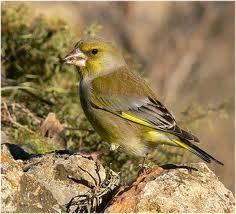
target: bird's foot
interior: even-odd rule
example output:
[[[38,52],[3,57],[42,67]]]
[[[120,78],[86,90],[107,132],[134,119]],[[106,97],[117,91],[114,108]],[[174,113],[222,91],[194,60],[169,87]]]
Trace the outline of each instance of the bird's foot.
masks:
[[[146,174],[147,173],[149,168],[151,168],[147,165],[149,164],[145,164],[143,163],[139,165],[140,167],[138,174],[139,177],[141,174]]]

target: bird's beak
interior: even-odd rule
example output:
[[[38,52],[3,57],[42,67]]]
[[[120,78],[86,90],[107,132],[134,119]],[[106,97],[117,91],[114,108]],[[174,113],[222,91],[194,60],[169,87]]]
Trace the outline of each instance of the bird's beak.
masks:
[[[86,65],[87,57],[80,49],[76,48],[74,48],[71,53],[70,53],[63,59],[64,63],[68,64],[72,64],[77,66],[81,68],[81,67],[85,67]]]

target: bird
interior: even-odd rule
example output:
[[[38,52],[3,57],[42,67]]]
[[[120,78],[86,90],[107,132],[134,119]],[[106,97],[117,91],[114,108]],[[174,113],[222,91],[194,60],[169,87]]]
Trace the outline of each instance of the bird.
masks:
[[[115,150],[119,148],[131,155],[145,158],[151,152],[158,148],[159,145],[177,146],[187,150],[209,163],[213,161],[223,166],[223,163],[197,146],[199,139],[195,136],[179,127],[174,117],[166,107],[162,103],[157,96],[144,79],[136,72],[130,69],[127,64],[120,49],[113,43],[102,38],[90,37],[80,39],[72,50],[62,61],[66,64],[73,65],[77,68],[80,78],[79,90],[80,96],[80,101],[83,111],[95,130],[101,137],[105,141],[111,144],[111,150]]]

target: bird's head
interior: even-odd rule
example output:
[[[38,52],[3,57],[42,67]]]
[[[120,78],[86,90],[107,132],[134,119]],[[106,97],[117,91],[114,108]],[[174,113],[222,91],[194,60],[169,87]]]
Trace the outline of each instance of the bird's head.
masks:
[[[75,46],[71,52],[63,59],[66,64],[70,64],[74,65],[79,68],[80,73],[84,76],[96,76],[103,72],[106,72],[114,69],[121,66],[125,65],[125,62],[123,57],[119,49],[115,47],[112,43],[105,41],[101,39],[93,38],[89,38],[81,40],[75,45]]]

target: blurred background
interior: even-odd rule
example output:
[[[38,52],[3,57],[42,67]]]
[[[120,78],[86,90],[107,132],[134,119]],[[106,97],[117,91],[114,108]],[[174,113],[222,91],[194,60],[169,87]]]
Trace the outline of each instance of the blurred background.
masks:
[[[28,152],[41,153],[60,148],[76,149],[88,152],[101,150],[105,153],[102,157],[104,164],[121,173],[124,185],[128,183],[137,174],[138,166],[136,159],[120,152],[110,152],[109,147],[94,131],[84,116],[79,104],[78,89],[78,75],[74,68],[61,64],[61,58],[66,55],[80,38],[86,35],[104,37],[115,42],[123,51],[128,64],[146,79],[165,105],[174,114],[177,121],[185,128],[200,138],[201,147],[223,162],[224,166],[211,164],[209,166],[229,189],[234,192],[235,156],[234,142],[235,122],[234,108],[235,36],[235,2],[29,2],[25,4],[18,2],[2,3],[2,82],[1,92],[2,96],[2,131],[15,143],[21,144]],[[155,164],[173,163],[177,164],[200,160],[194,157],[187,152],[174,149],[165,148],[154,155]]]

